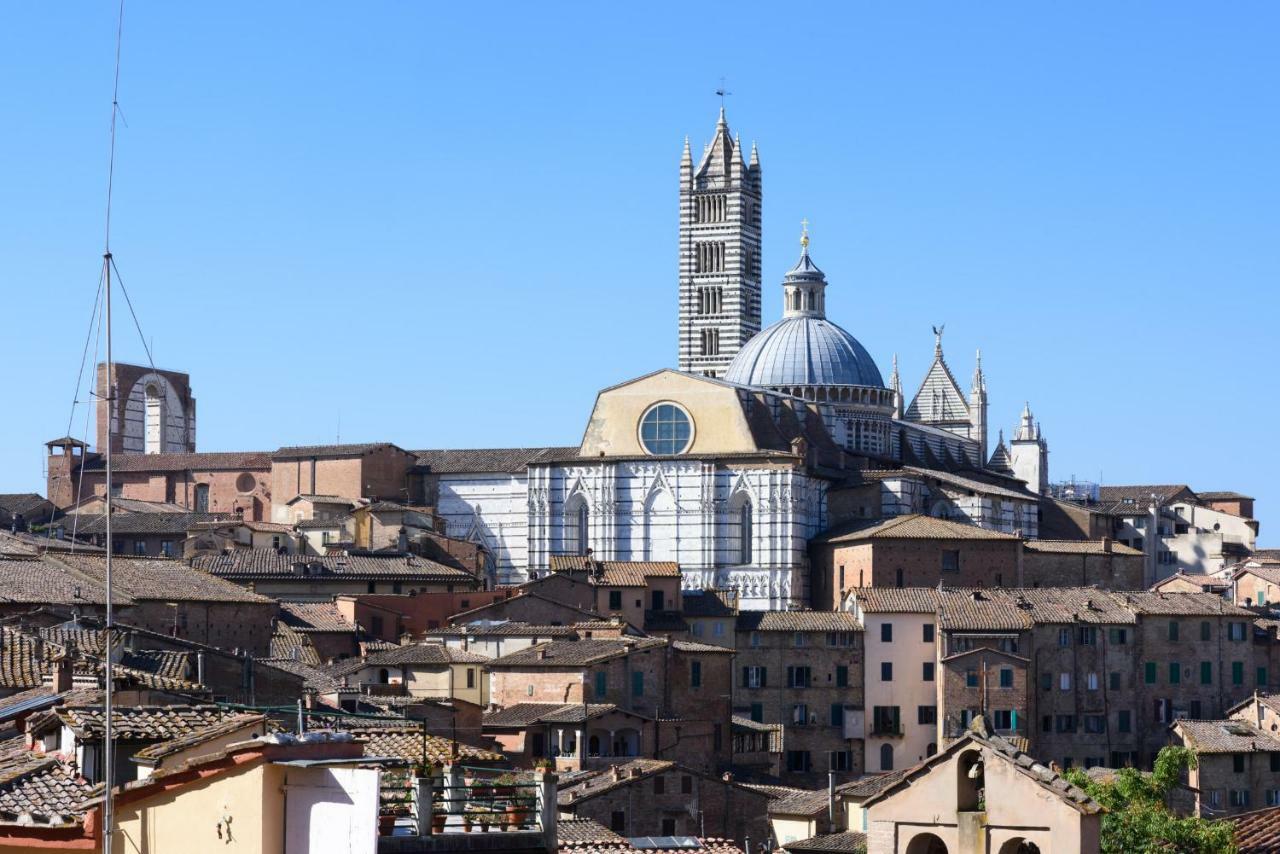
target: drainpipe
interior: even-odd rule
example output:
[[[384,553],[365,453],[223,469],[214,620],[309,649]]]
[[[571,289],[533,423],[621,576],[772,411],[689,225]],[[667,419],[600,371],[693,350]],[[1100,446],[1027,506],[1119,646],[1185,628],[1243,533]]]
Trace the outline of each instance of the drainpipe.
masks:
[[[836,811],[835,800],[835,770],[828,769],[828,819],[829,823],[828,828],[828,832],[834,832],[836,827],[836,822],[835,815]]]

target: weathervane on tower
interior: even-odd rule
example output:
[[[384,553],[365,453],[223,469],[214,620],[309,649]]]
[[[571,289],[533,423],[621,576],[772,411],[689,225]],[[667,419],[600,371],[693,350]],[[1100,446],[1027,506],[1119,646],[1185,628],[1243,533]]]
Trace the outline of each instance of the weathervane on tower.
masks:
[[[721,111],[723,112],[725,105],[725,98],[734,94],[726,89],[726,78],[722,76],[720,79],[720,86],[715,90],[715,94],[721,99]]]

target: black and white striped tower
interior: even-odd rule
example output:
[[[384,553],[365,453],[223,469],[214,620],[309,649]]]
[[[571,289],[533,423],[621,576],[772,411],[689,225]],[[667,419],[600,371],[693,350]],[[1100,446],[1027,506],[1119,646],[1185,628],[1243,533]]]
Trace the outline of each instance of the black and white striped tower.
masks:
[[[687,137],[680,166],[679,366],[679,370],[720,378],[739,349],[761,329],[761,173],[757,149],[753,144],[749,162],[744,162],[739,142],[731,136],[722,105],[714,136],[695,169]]]

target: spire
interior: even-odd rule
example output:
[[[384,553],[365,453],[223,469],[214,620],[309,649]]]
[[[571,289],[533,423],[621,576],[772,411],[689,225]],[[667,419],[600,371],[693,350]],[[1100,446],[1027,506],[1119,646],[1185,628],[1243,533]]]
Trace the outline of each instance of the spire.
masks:
[[[1029,406],[1029,402],[1026,402],[1021,416],[1020,423],[1014,437],[1014,441],[1035,441],[1038,437],[1038,432]]]
[[[722,103],[720,107],[717,125],[717,131],[721,128],[727,129],[727,123],[724,104]]]
[[[981,359],[981,351],[979,347],[976,352],[975,371],[974,370],[973,381],[972,394],[985,393],[986,389],[985,378],[982,368]]]
[[[935,337],[935,359],[941,359],[943,354],[941,340],[942,342],[942,336],[945,329],[945,324],[932,327]]]
[[[898,362],[898,355],[894,353],[892,363],[893,365],[890,386],[895,395],[893,417],[900,420],[903,416],[903,395]]]
[[[685,136],[681,164],[682,168],[686,167],[692,168],[692,162],[689,136]]]
[[[753,140],[750,158],[749,165],[754,167],[759,166],[759,157],[757,145]]]

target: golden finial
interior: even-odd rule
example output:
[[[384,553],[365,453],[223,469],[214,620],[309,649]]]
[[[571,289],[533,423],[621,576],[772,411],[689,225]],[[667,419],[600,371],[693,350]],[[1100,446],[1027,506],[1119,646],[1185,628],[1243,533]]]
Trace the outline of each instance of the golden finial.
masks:
[[[808,244],[809,246],[808,227],[809,222],[806,218],[801,220],[802,230],[802,235],[800,241],[802,247],[807,249]]]

